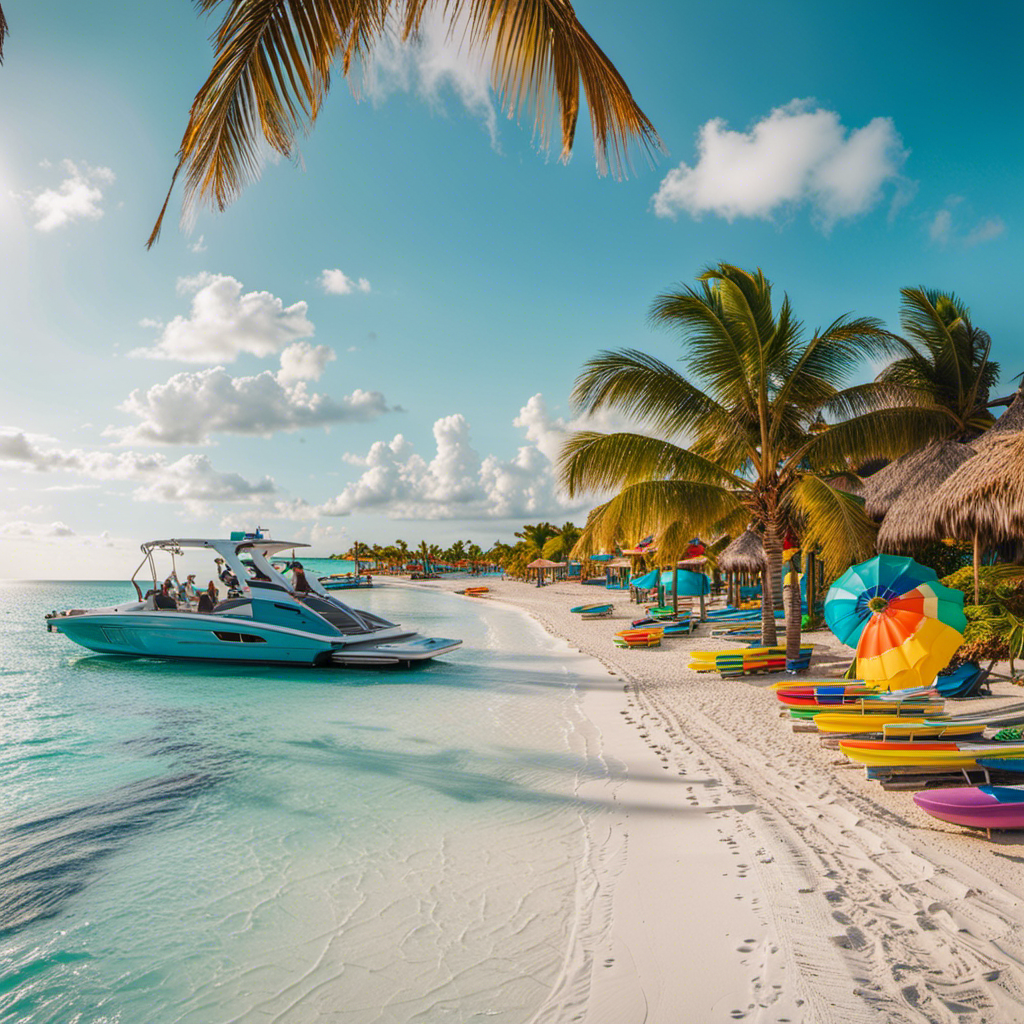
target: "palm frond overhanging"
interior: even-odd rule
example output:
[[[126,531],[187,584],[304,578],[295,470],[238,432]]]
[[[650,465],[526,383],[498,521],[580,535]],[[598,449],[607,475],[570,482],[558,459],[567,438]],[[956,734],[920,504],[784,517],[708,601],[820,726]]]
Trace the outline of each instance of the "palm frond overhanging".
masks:
[[[579,115],[581,87],[589,111],[599,172],[624,173],[633,144],[649,156],[662,145],[652,124],[639,107],[616,68],[579,22],[568,0],[196,0],[200,10],[207,13],[227,2],[227,11],[214,36],[214,68],[194,99],[168,194],[147,245],[156,242],[176,179],[184,171],[186,215],[200,202],[223,210],[259,174],[263,144],[290,158],[298,134],[312,129],[330,87],[332,69],[339,65],[344,78],[367,57],[388,33],[396,31],[403,41],[416,37],[426,12],[438,9],[467,52],[490,59],[492,85],[508,117],[527,116],[545,147],[558,126],[563,161],[571,154]]]
[[[2,7],[0,7],[0,65],[3,61],[3,48],[6,37],[9,32],[9,26],[6,20]]]
[[[655,298],[650,314],[653,324],[678,331],[685,346],[687,375],[636,350],[601,353],[585,365],[572,396],[578,410],[589,414],[609,408],[645,425],[646,432],[575,433],[564,444],[560,460],[561,482],[571,496],[593,491],[618,492],[591,515],[577,548],[581,552],[654,532],[657,541],[683,535],[737,535],[752,521],[762,537],[766,560],[762,624],[765,643],[775,643],[775,609],[785,533],[792,527],[836,569],[869,555],[876,531],[859,500],[830,483],[871,458],[894,458],[948,429],[951,416],[920,389],[894,381],[850,385],[850,378],[866,360],[908,350],[874,318],[842,316],[807,339],[787,297],[774,307],[771,284],[763,274],[720,263],[699,276],[696,287],[684,286]],[[795,656],[800,640],[800,613],[787,616],[787,645]]]

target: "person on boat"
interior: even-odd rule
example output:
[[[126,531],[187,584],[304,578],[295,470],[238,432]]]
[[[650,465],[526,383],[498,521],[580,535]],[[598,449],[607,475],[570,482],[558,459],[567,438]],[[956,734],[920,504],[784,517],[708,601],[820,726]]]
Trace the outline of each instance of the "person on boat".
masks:
[[[199,593],[197,611],[201,613],[213,613],[218,599],[218,591],[212,579],[206,590]]]
[[[164,581],[161,587],[160,592],[154,595],[154,608],[164,610],[177,610],[177,604],[171,593],[172,582],[169,579]]]
[[[293,582],[293,589],[296,594],[307,594],[311,592],[311,589],[305,575],[302,564],[298,562],[292,562]]]
[[[237,578],[227,565],[225,564],[223,559],[218,557],[214,560],[218,565],[218,574],[219,578],[225,585],[229,591],[239,589],[239,584]]]
[[[195,574],[188,574],[186,581],[180,587],[179,599],[189,603],[196,601]]]

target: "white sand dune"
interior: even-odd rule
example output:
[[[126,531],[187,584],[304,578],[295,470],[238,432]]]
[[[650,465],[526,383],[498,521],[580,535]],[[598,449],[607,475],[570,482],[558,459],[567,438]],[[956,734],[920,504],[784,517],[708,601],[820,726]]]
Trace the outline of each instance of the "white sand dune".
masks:
[[[763,677],[731,682],[687,671],[687,650],[726,643],[699,637],[667,641],[658,649],[620,650],[609,639],[640,611],[622,594],[612,594],[614,618],[584,621],[568,612],[571,605],[606,597],[607,591],[562,582],[542,588],[489,578],[489,600],[508,602],[528,612],[571,647],[600,659],[610,672],[584,695],[584,710],[600,731],[607,756],[627,765],[630,780],[615,791],[622,810],[621,865],[609,902],[601,948],[587,951],[594,967],[586,1008],[559,1003],[557,990],[536,1021],[584,1020],[593,1024],[698,1024],[719,1020],[852,1024],[1024,1022],[1024,833],[997,833],[995,838],[940,823],[918,810],[907,793],[884,791],[812,734],[794,734]],[[851,654],[827,632],[808,637],[818,645],[813,673],[839,677]],[[962,703],[963,710],[984,710],[1023,696],[1016,686],[996,683],[993,698]]]

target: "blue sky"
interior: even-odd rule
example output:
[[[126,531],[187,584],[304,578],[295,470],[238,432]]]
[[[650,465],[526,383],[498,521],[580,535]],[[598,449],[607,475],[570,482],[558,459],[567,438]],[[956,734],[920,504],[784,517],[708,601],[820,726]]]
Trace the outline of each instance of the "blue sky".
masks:
[[[975,19],[948,3],[633,5],[576,3],[577,15],[623,74],[669,151],[622,182],[597,175],[585,119],[568,166],[538,148],[530,128],[496,112],[480,67],[430,28],[419,48],[382,54],[357,103],[339,75],[317,126],[301,144],[301,166],[278,160],[224,214],[200,212],[190,233],[178,228],[179,189],[160,243],[149,253],[142,246],[162,201],[192,96],[210,68],[209,23],[195,17],[191,4],[32,4],[6,0],[11,33],[0,77],[0,298],[4,311],[5,410],[0,419],[0,577],[122,575],[138,541],[159,535],[215,535],[258,522],[327,553],[361,540],[505,540],[525,520],[584,518],[552,486],[551,460],[573,419],[567,396],[583,362],[601,348],[636,346],[674,360],[679,346],[645,323],[651,299],[720,259],[765,271],[811,329],[845,312],[877,316],[896,329],[900,286],[920,285],[957,291],[992,338],[1006,392],[1024,365],[1016,287],[1021,265],[1021,49],[1024,12],[1016,2],[990,5]]]

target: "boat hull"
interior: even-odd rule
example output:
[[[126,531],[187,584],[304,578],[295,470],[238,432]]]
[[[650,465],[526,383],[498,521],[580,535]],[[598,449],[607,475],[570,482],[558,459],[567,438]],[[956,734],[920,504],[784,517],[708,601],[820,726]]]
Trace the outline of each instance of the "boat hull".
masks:
[[[914,802],[931,816],[951,823],[975,828],[1024,829],[1024,789],[1017,787],[984,786],[941,789],[920,792],[913,795]]]
[[[170,611],[127,615],[81,615],[51,620],[50,628],[65,635],[74,642],[97,653],[127,656],[252,663],[314,665],[329,657],[337,647],[331,640],[296,631],[270,627],[250,619],[200,615]]]

